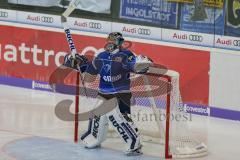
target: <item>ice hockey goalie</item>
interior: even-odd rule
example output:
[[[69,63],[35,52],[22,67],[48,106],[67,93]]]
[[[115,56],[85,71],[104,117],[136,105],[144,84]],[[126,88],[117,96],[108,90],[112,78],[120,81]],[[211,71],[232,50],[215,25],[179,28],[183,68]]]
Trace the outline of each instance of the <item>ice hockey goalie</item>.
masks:
[[[82,72],[86,72],[92,75],[100,75],[100,82],[99,86],[98,99],[105,101],[114,100],[112,105],[116,106],[113,110],[101,116],[96,116],[89,120],[88,129],[81,137],[82,142],[86,148],[93,148],[100,147],[102,143],[106,138],[108,127],[109,122],[116,131],[121,139],[125,143],[126,149],[125,153],[129,156],[138,155],[142,154],[141,148],[142,146],[141,144],[138,130],[134,123],[130,117],[131,112],[130,107],[130,101],[132,95],[130,91],[130,73],[135,72],[143,74],[147,72],[149,68],[152,64],[152,60],[145,56],[141,55],[136,56],[134,53],[129,50],[123,48],[124,39],[121,33],[117,32],[113,32],[108,35],[107,39],[107,43],[104,51],[100,53],[90,62],[83,56],[78,55],[73,58],[70,56],[66,56],[64,64],[69,67],[76,69]]]

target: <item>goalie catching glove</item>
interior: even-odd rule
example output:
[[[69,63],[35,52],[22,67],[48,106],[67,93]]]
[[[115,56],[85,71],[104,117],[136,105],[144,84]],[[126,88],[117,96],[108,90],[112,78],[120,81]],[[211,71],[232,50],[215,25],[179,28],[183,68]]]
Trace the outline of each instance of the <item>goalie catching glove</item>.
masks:
[[[146,73],[151,65],[153,64],[153,60],[147,57],[148,56],[141,55],[137,55],[139,56],[136,56],[135,60],[134,71],[137,73]]]
[[[86,65],[88,64],[88,60],[85,56],[77,54],[76,53],[74,58],[72,55],[66,55],[64,58],[64,66],[72,68],[76,70],[81,70],[82,66]]]

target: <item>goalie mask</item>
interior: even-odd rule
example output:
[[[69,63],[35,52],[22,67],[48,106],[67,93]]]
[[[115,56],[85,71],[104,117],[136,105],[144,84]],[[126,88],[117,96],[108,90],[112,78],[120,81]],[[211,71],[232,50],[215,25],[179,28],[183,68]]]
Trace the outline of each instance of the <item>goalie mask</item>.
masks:
[[[124,41],[124,39],[121,33],[117,32],[113,32],[109,34],[107,39],[107,43],[105,48],[106,50],[111,52],[115,50],[120,48]]]

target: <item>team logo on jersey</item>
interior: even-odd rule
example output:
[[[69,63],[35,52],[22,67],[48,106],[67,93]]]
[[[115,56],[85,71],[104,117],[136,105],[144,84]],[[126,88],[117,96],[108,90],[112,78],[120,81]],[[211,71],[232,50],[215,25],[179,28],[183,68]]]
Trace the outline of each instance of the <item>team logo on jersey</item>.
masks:
[[[111,68],[111,65],[109,64],[105,64],[103,67],[103,68],[107,73],[110,72]]]
[[[134,60],[133,59],[133,56],[129,56],[128,59],[130,61]]]

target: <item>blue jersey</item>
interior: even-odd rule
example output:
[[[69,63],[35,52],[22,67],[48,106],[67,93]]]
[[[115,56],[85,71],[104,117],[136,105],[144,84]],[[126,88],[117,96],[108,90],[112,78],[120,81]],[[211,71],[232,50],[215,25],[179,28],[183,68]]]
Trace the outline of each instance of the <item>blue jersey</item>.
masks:
[[[130,87],[130,72],[134,71],[134,67],[136,58],[134,54],[131,51],[127,50],[121,50],[116,53],[111,53],[107,51],[102,52],[98,54],[98,55],[92,62],[91,66],[89,67],[88,68],[86,72],[90,73],[91,74],[99,74],[100,76],[100,80],[99,89],[101,93],[108,94],[125,92],[129,91]]]

